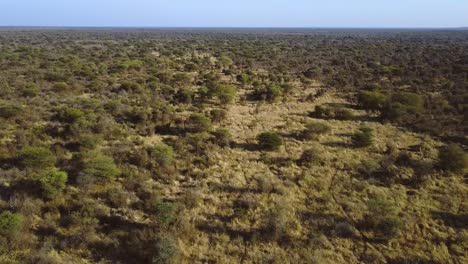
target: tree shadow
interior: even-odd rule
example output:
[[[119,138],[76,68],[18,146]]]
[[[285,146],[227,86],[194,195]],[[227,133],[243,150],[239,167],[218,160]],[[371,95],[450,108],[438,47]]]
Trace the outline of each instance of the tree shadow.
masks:
[[[259,144],[249,143],[244,143],[232,142],[231,146],[233,147],[231,148],[235,148],[242,149],[248,151],[253,151],[251,152],[259,151],[260,149],[258,145]]]
[[[326,142],[322,144],[329,147],[338,148],[353,148],[353,145],[348,143],[342,142],[332,141],[330,142]]]
[[[468,214],[455,214],[447,212],[442,212],[433,211],[431,214],[433,218],[438,219],[443,221],[445,225],[455,228],[466,229],[468,228]]]

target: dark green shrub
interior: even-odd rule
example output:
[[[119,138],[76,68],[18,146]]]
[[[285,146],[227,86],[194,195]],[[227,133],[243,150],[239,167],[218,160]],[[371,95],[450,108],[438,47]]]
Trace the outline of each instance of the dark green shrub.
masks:
[[[15,234],[19,229],[22,223],[22,217],[21,215],[17,213],[13,213],[9,211],[5,211],[0,214],[0,234],[6,236],[10,236]]]
[[[318,122],[311,122],[307,124],[305,129],[302,133],[302,138],[306,140],[312,140],[317,139],[320,135],[325,134],[331,131],[331,127],[328,125],[324,123]]]
[[[358,132],[354,134],[353,133],[352,140],[353,146],[360,148],[365,147],[372,145],[373,141],[373,135],[371,130],[363,128],[362,130]]]
[[[381,219],[376,226],[376,230],[386,239],[392,239],[396,238],[400,235],[403,224],[401,220],[396,216],[389,216],[389,217]]]
[[[313,117],[327,119],[333,117],[334,114],[331,108],[323,106],[318,105],[316,106],[315,107],[314,112],[310,115]]]
[[[283,145],[283,141],[282,137],[275,132],[263,132],[257,136],[257,139],[259,146],[262,150],[271,151],[277,150]]]
[[[188,127],[191,132],[199,133],[202,132],[206,132],[210,130],[211,130],[212,123],[211,125],[211,119],[203,114],[192,114],[189,118],[188,123]]]
[[[163,143],[161,143],[155,146],[154,146],[150,152],[150,156],[158,165],[165,166],[173,162],[175,157],[175,155],[174,151],[172,147]]]
[[[8,103],[0,102],[0,117],[8,119],[8,118],[12,118],[17,116],[21,113],[23,109],[21,106],[17,105],[10,104]]]
[[[49,149],[41,147],[25,147],[20,153],[20,163],[25,167],[35,169],[42,169],[51,167],[55,166],[56,158],[54,155]]]
[[[467,155],[461,147],[455,144],[451,144],[439,151],[439,163],[441,168],[447,171],[458,173],[463,172],[466,167],[467,167],[468,161]]]
[[[47,172],[40,177],[39,181],[41,185],[43,192],[44,196],[48,198],[53,198],[60,194],[66,186],[66,184],[68,177],[67,173],[56,169],[52,169]]]

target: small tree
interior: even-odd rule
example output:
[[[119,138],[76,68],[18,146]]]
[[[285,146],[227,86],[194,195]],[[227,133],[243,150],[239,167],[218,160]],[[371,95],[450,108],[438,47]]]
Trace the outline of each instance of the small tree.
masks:
[[[237,91],[235,87],[231,85],[223,84],[224,85],[219,85],[218,89],[217,87],[216,95],[223,104],[227,104],[232,102],[234,99]]]
[[[17,213],[13,213],[9,211],[5,211],[0,214],[0,234],[6,236],[10,236],[15,234],[19,229],[21,225],[22,221],[22,217],[21,215]]]
[[[28,168],[37,169],[42,169],[46,168],[53,167],[56,161],[56,158],[50,150],[46,148],[40,147],[26,147],[21,151],[20,156],[20,161],[23,166]]]
[[[55,197],[62,192],[66,185],[66,184],[68,177],[67,173],[56,169],[53,169],[43,174],[39,180],[41,184],[43,192],[45,197],[49,198],[53,198]]]
[[[450,144],[439,152],[439,163],[441,168],[447,171],[458,173],[463,172],[466,167],[468,163],[468,159],[466,154],[461,147],[455,144]]]
[[[263,150],[272,151],[277,150],[283,145],[283,141],[282,137],[275,132],[263,132],[257,136],[257,140],[259,144],[259,147]]]
[[[355,133],[352,137],[352,141],[354,146],[359,148],[366,147],[367,147],[371,145],[373,141],[373,137],[372,130],[365,128],[361,128],[360,132]]]

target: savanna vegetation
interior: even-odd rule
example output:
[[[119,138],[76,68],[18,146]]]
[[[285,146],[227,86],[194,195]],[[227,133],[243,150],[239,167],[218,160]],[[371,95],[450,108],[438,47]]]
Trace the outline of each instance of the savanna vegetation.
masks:
[[[0,263],[390,263],[468,263],[467,117],[468,103],[468,33],[464,31],[322,31],[293,30],[277,32],[271,30],[187,31],[119,29],[34,30],[5,28],[0,30]]]

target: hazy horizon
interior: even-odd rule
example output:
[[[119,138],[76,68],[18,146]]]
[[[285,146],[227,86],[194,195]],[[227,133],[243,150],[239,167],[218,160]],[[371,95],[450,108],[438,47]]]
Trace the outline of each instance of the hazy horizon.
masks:
[[[87,27],[100,28],[104,27],[117,28],[127,27],[132,28],[459,28],[468,26],[468,1],[448,0],[443,2],[436,0],[407,0],[383,1],[379,2],[368,0],[347,1],[343,0],[330,0],[326,2],[310,0],[277,0],[269,1],[263,0],[253,1],[241,0],[234,2],[228,1],[201,0],[196,2],[185,0],[132,0],[104,0],[100,1],[84,0],[77,2],[68,2],[56,0],[33,1],[29,0],[5,0],[0,3],[0,8],[3,12],[0,18],[0,26],[5,27]]]

